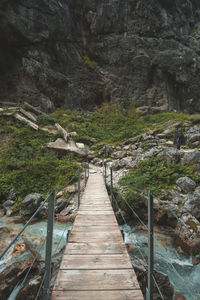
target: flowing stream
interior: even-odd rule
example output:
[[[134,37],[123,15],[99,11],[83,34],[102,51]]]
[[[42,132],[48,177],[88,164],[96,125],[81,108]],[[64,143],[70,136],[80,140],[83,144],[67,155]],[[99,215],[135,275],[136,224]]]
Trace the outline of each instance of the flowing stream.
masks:
[[[28,240],[35,250],[40,254],[43,259],[45,258],[45,248],[46,244],[45,241],[47,229],[47,222],[43,221],[39,221],[29,225],[25,230],[21,238],[20,236],[16,243],[23,243],[25,237],[27,241]],[[68,230],[71,230],[72,226],[66,226],[66,224],[55,223],[54,226],[53,240],[53,244],[52,255],[60,251],[60,250],[66,243],[66,237]],[[18,255],[14,256],[14,245],[8,251],[4,257],[0,262],[0,273],[8,266],[16,261],[20,261],[25,258],[30,257],[34,257],[29,250],[21,251]],[[11,232],[10,232],[13,236],[8,236],[9,242],[15,236],[24,225],[15,223],[12,217],[8,218],[4,216],[4,217],[0,218],[0,228],[4,227],[8,228]]]
[[[193,265],[191,259],[182,254],[179,254],[176,250],[173,245],[173,239],[169,235],[165,234],[159,232],[154,234],[155,237],[154,242],[154,268],[159,271],[168,275],[170,281],[174,288],[176,293],[179,293],[185,296],[187,300],[200,300],[200,264],[196,265]],[[147,258],[148,254],[147,249],[148,241],[147,232],[137,229],[137,227],[130,227],[125,225],[121,228],[124,232],[125,238],[125,242],[128,243],[133,244],[135,251],[135,255],[141,257]]]

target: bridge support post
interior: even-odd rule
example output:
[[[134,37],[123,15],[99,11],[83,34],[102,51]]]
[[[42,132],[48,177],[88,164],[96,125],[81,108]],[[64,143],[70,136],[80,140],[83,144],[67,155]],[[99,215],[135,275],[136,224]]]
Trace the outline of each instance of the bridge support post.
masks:
[[[102,162],[102,171],[104,182],[105,184],[105,168],[104,159]]]
[[[154,285],[153,284],[153,277],[154,253],[154,249],[153,230],[153,196],[151,192],[152,191],[148,191],[148,288],[146,291],[146,300],[153,300],[153,289]]]
[[[55,195],[55,190],[53,190],[49,198],[48,207],[48,216],[47,231],[46,246],[45,265],[45,274],[44,285],[43,300],[49,300],[50,298],[50,289],[51,271],[51,267],[52,249],[53,233],[54,215]]]
[[[88,173],[88,179],[89,177],[89,163],[87,163]]]
[[[85,163],[85,185],[86,187],[87,179],[87,163]]]
[[[112,165],[110,168],[110,178],[111,192],[111,203],[112,205],[113,197],[113,174]]]
[[[107,178],[106,180],[107,176],[107,166],[105,161],[105,187],[107,184]]]
[[[80,173],[80,166],[78,169],[78,208],[80,205],[80,181],[81,173],[80,175],[81,171]]]

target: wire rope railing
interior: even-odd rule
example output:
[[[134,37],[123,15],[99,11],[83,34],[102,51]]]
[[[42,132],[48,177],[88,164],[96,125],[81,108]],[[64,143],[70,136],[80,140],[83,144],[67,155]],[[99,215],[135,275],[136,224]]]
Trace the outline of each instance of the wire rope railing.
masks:
[[[41,292],[43,295],[43,299],[47,300],[50,299],[50,291],[51,269],[52,250],[53,236],[54,211],[54,209],[56,198],[56,194],[64,189],[74,181],[78,179],[78,195],[77,202],[79,208],[80,202],[80,194],[81,190],[80,187],[81,175],[81,170],[79,166],[77,176],[73,176],[66,184],[59,188],[52,190],[46,198],[40,205],[38,208],[15,237],[12,240],[9,244],[0,255],[0,260],[4,258],[4,257],[8,251],[15,243],[26,229],[28,225],[30,225],[32,221],[39,213],[48,201],[48,211],[47,234],[47,238],[43,240],[43,242],[37,252],[40,253],[46,242],[45,268],[45,271],[35,298],[37,300],[40,296]],[[26,282],[36,261],[39,259],[37,254],[33,256],[33,260],[20,284],[20,288],[22,288]],[[84,179],[84,184],[86,187],[87,180],[89,176],[89,164],[85,162]],[[56,254],[60,244],[67,230],[67,224],[66,224],[53,254],[54,255]],[[69,237],[69,233],[67,239],[67,241]],[[70,230],[67,231],[70,232]]]
[[[112,174],[109,179],[109,176],[104,174],[105,182],[107,186],[110,184],[111,189],[110,193],[111,197],[111,203],[113,199],[115,203],[118,210],[119,211],[124,222],[124,224],[128,224],[127,223],[123,214],[122,213],[118,202],[113,191],[113,179],[115,179],[113,176],[112,165],[110,169],[110,174]],[[147,226],[135,211],[133,208],[126,199],[124,195],[118,190],[119,195],[120,193],[120,199],[123,199],[124,202],[128,208],[133,214],[142,226],[147,230],[148,228]],[[151,275],[150,273],[151,279],[154,283],[162,300],[164,300],[164,297],[159,286],[153,273],[152,271]],[[177,271],[173,264],[170,262],[166,261],[167,264],[172,268],[175,273],[182,281],[184,284],[184,280],[182,277]],[[169,209],[174,216],[183,226],[187,227],[185,223],[172,211]],[[140,248],[138,246],[138,250],[144,263],[148,265],[147,261],[142,252]],[[147,299],[153,299],[152,295],[153,291],[149,292],[147,287]],[[131,191],[135,192],[144,194],[145,192],[144,190],[136,189]],[[149,238],[150,238],[154,239],[154,235],[152,231],[149,234]],[[192,292],[187,288],[188,293],[192,296]],[[104,169],[105,171],[106,167],[104,164]],[[161,204],[163,204],[163,201],[160,201]],[[120,178],[116,178],[118,179],[117,182]],[[151,290],[153,286],[154,285],[152,285]],[[149,270],[149,265],[148,268]]]

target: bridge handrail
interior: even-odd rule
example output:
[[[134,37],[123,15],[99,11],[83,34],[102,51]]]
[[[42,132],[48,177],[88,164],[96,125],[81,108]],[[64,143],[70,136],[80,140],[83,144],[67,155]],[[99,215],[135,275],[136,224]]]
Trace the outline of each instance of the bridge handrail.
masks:
[[[79,176],[73,176],[66,184],[59,188],[53,189],[52,189],[48,195],[38,208],[33,214],[23,227],[19,232],[13,239],[0,255],[0,260],[2,259],[7,252],[20,236],[31,222],[35,216],[39,213],[46,203],[49,202],[49,204],[55,201],[55,192],[58,192],[62,190],[66,187],[76,179],[81,180],[80,175],[80,166],[78,169]],[[46,275],[50,276],[50,272],[49,270],[45,270],[39,289],[36,296],[36,299],[38,299],[42,287],[46,279]],[[35,256],[33,261],[30,266],[22,282],[21,287],[22,287],[28,276],[34,264],[37,259],[37,256]],[[85,162],[85,173],[84,171],[85,176],[84,180],[85,184],[86,185],[88,177],[89,177],[89,164]],[[52,254],[46,253],[45,264],[47,259],[49,259],[49,255],[51,256]],[[49,294],[48,296],[44,296],[45,300],[49,298]],[[80,197],[80,189],[78,192],[78,197]],[[48,219],[48,223],[54,221]],[[65,228],[62,235],[63,237],[65,230],[66,232],[66,227]],[[43,241],[41,248],[45,245]],[[47,288],[49,292],[49,285],[47,285]],[[54,211],[54,205],[52,206],[53,205],[51,205]],[[55,254],[58,248],[57,246],[55,253],[54,254]],[[80,185],[80,182],[77,183]],[[52,248],[52,244],[50,247]],[[47,228],[48,226],[48,224],[47,223]]]
[[[47,201],[48,201],[50,196],[52,195],[53,191],[53,189],[44,201],[43,201],[39,207],[31,217],[26,223],[20,231],[13,239],[10,243],[4,250],[0,255],[0,261],[6,253],[24,231],[29,224],[30,224],[33,219],[39,212],[43,207]]]
[[[148,229],[144,222],[141,219],[130,205],[126,199],[125,199],[124,195],[120,192],[120,195],[128,207],[136,217],[143,226],[147,229]],[[119,205],[117,200],[113,192],[113,173],[111,169],[110,176],[111,177],[110,181],[111,189],[111,199],[113,198],[118,208],[119,208]],[[164,201],[159,200],[159,203],[165,205],[166,208],[168,208],[177,220],[179,222],[186,228],[188,229],[184,221],[183,221],[172,211],[170,207],[163,202]],[[153,274],[152,273],[152,277],[158,291],[160,295],[162,300],[164,299],[164,298],[156,280]],[[171,262],[167,262],[173,269],[174,271],[180,279],[184,282],[182,277],[181,276],[177,271]],[[147,262],[142,253],[139,247],[138,249],[144,262],[147,264]],[[142,190],[137,189],[136,188],[136,192],[143,193],[146,191]],[[120,208],[119,211],[123,219],[124,220],[125,220],[123,214],[122,215]],[[191,294],[192,296],[192,292],[188,289],[187,289],[190,295]],[[151,233],[151,236],[154,237],[153,233]],[[188,230],[190,232],[191,236],[193,236],[193,232],[191,235],[191,232]],[[108,175],[105,177],[107,180]],[[130,189],[133,191],[135,191],[134,189]],[[127,224],[126,220],[125,223],[126,224]],[[106,168],[105,165],[104,168]],[[112,165],[111,168],[112,169]]]

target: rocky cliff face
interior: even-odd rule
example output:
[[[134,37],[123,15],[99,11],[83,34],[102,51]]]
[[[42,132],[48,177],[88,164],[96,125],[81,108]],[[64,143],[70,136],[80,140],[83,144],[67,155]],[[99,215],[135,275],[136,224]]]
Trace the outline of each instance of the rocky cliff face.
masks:
[[[0,80],[0,101],[22,102],[27,101],[49,112],[56,107],[91,107],[104,101],[125,101],[133,98],[138,106],[144,106],[157,107],[168,110],[179,110],[200,111],[200,71],[200,21],[200,4],[198,0],[58,0],[2,0],[0,6],[0,65],[1,69]]]

